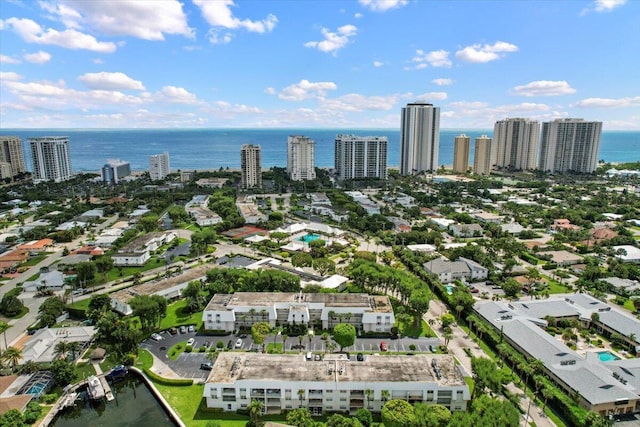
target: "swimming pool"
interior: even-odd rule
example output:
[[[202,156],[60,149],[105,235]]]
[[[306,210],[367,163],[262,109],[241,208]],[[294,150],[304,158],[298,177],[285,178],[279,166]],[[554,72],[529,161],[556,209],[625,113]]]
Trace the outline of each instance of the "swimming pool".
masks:
[[[308,233],[308,234],[305,235],[297,239],[300,241],[307,243],[320,239],[320,236],[321,235]]]
[[[456,287],[453,285],[448,284],[450,285],[445,285],[446,290],[447,288],[447,293],[451,295],[453,293],[453,289]]]
[[[601,351],[603,352],[598,352],[598,356],[599,360],[604,362],[616,360],[617,360],[621,359],[610,351]]]

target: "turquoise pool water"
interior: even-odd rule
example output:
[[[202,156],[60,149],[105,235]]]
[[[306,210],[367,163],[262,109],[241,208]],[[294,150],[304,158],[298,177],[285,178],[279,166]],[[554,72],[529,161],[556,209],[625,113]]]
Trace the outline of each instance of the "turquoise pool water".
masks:
[[[320,235],[316,234],[312,234],[310,233],[297,239],[300,241],[302,241],[306,243],[309,243],[316,240],[320,239]]]
[[[454,285],[445,285],[446,290],[447,288],[447,293],[450,294],[452,294],[455,287]]]
[[[603,352],[598,352],[598,356],[600,360],[601,361],[605,362],[609,361],[618,360],[621,359],[610,351],[601,351]]]

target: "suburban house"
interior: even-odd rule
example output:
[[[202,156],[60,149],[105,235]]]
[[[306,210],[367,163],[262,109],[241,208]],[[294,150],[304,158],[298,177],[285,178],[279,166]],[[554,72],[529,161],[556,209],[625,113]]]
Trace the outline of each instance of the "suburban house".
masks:
[[[438,277],[441,283],[451,283],[457,280],[466,280],[472,282],[486,279],[489,273],[488,269],[472,260],[461,257],[456,261],[451,261],[443,257],[428,262],[423,265],[425,270]]]
[[[112,256],[115,266],[143,266],[150,258],[152,252],[158,249],[163,245],[170,242],[178,236],[173,232],[153,232],[144,235],[135,239]]]
[[[219,353],[206,382],[203,393],[207,407],[229,411],[246,410],[253,399],[263,403],[264,412],[268,414],[279,414],[283,411],[305,406],[313,415],[323,415],[324,411],[354,414],[358,409],[365,408],[379,413],[386,401],[392,399],[402,399],[412,403],[440,404],[452,411],[464,411],[470,398],[470,393],[459,368],[452,356],[431,354],[401,355],[368,355],[361,361],[350,361],[345,354],[330,354],[319,360],[306,360],[304,354]]]
[[[469,224],[463,224],[457,223],[449,226],[449,229],[454,236],[464,238],[477,237],[481,237],[483,233],[483,229],[480,225],[475,223]]]
[[[197,224],[202,227],[213,225],[222,222],[222,218],[217,214],[208,208],[209,196],[207,195],[197,195],[192,198],[192,200],[185,205],[186,212],[193,218],[194,218]]]
[[[83,348],[87,346],[92,340],[95,332],[95,328],[91,326],[84,326],[80,327],[48,328],[39,329],[25,344],[22,350],[22,361],[47,362],[52,362],[55,358],[55,345],[62,341],[71,342],[80,342]]]
[[[203,312],[203,321],[205,330],[232,331],[250,327],[253,323],[262,321],[267,322],[273,327],[288,324],[302,324],[324,330],[331,329],[339,323],[350,323],[358,330],[365,332],[390,332],[396,319],[388,296],[375,296],[364,294],[284,293],[237,292],[233,294],[215,294]]]

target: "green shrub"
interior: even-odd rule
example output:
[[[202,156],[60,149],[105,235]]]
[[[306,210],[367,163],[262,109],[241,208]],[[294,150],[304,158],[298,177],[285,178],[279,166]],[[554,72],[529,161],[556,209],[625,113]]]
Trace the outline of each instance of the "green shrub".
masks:
[[[170,386],[191,386],[193,383],[193,379],[178,379],[164,378],[157,374],[146,368],[145,367],[144,372],[152,381],[160,384]]]
[[[207,347],[203,345],[203,346],[200,347],[199,350],[200,353],[206,352],[207,348]]]
[[[27,424],[33,424],[38,419],[42,412],[42,407],[36,402],[32,400],[27,406],[23,414],[24,422]]]
[[[192,346],[188,345],[187,345],[184,350],[185,353],[191,353],[193,350]]]
[[[58,399],[59,398],[58,394],[54,393],[50,393],[52,394],[45,394],[40,397],[40,399],[43,403],[47,404],[51,404],[55,403]]]

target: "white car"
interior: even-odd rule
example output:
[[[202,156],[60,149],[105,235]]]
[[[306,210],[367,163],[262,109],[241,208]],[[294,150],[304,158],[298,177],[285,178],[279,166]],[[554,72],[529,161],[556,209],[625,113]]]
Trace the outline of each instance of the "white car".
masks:
[[[164,339],[162,336],[156,333],[153,333],[151,336],[152,339],[156,341],[160,341]]]
[[[235,348],[241,348],[243,343],[242,339],[237,339],[236,343],[235,344]]]
[[[194,338],[190,338],[187,342],[186,346],[193,346],[195,342],[195,339]]]

